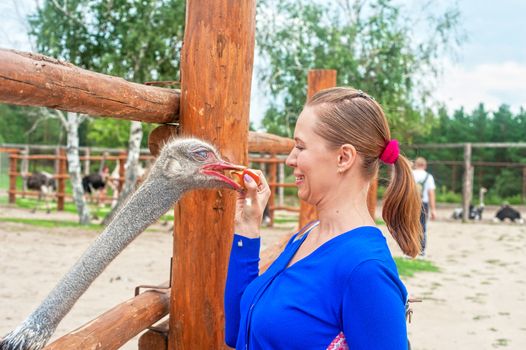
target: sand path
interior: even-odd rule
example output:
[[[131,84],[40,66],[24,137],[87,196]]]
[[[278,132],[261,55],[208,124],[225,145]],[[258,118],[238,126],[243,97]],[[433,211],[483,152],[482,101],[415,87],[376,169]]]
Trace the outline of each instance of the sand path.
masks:
[[[409,326],[409,334],[414,350],[449,349],[526,349],[526,225],[480,223],[462,224],[448,220],[450,209],[439,211],[439,220],[431,223],[427,258],[440,268],[439,273],[419,273],[410,278],[403,278],[411,295],[425,298],[424,302],[413,306],[414,312],[413,321]],[[96,236],[99,231],[67,228],[47,229],[25,224],[0,222],[0,334],[4,335],[32,311]],[[57,337],[87,322],[113,306],[133,296],[134,287],[141,284],[157,284],[168,279],[172,239],[166,227],[155,225],[136,239],[100,276],[61,323],[55,335]],[[287,224],[275,229],[264,229],[263,247],[269,246],[295,225]],[[0,217],[35,217],[26,210],[15,209],[0,206]],[[66,218],[75,221],[75,216],[67,213],[39,214],[38,217],[53,219]],[[125,350],[137,349],[136,338],[124,346]],[[390,246],[394,255],[401,253],[389,237]]]

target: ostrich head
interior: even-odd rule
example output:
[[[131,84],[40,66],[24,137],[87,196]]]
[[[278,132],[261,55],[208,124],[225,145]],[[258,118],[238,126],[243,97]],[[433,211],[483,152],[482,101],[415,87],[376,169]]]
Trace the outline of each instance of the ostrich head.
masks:
[[[177,187],[186,191],[196,188],[213,188],[224,187],[240,191],[243,188],[229,177],[229,170],[241,170],[245,168],[244,166],[236,165],[223,160],[216,149],[211,145],[201,140],[193,138],[182,138],[172,140],[165,145],[152,169],[151,176],[162,177]]]

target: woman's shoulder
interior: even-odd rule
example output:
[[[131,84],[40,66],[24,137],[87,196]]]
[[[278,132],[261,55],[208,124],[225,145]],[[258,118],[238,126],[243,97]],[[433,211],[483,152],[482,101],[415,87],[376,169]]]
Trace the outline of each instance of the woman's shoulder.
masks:
[[[383,267],[396,271],[396,267],[385,238],[379,228],[372,226],[367,226],[356,229],[351,232],[345,233],[339,243],[333,251],[334,255],[334,259],[338,262],[339,269],[342,274],[348,277],[361,266],[365,264],[369,268],[376,268],[380,269]]]

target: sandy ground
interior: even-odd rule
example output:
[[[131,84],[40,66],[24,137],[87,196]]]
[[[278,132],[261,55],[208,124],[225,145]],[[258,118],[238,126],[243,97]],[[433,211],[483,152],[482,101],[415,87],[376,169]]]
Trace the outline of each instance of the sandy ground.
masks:
[[[409,327],[409,336],[415,350],[448,349],[526,349],[526,229],[526,225],[494,224],[487,220],[480,223],[461,224],[448,219],[452,208],[439,209],[439,219],[430,224],[428,259],[441,269],[438,273],[424,272],[404,280],[411,295],[424,298],[422,303],[414,304],[413,320]],[[33,310],[96,236],[99,231],[65,228],[45,229],[30,225],[0,222],[0,336],[8,332]],[[107,269],[94,283],[58,327],[54,338],[74,329],[94,318],[108,309],[133,296],[134,287],[141,284],[156,284],[168,280],[172,238],[166,227],[155,225],[136,239]],[[66,213],[32,214],[27,211],[3,206],[0,210],[0,217],[38,217],[50,219],[67,218],[74,221],[76,216]],[[293,223],[274,229],[264,229],[263,246],[269,246],[293,228]],[[393,255],[402,255],[390,237],[388,238]],[[121,349],[137,349],[136,337]],[[495,213],[494,208],[487,208],[485,213]],[[524,215],[526,208],[521,208]]]

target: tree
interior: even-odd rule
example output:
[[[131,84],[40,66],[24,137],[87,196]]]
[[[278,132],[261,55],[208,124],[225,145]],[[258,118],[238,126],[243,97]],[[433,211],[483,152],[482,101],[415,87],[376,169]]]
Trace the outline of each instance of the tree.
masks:
[[[272,99],[263,121],[265,127],[282,135],[290,137],[298,115],[306,99],[306,79],[308,70],[314,68],[336,69],[338,73],[338,84],[352,86],[367,92],[383,105],[394,135],[409,142],[414,135],[430,130],[434,115],[431,110],[433,104],[430,98],[433,86],[432,81],[440,74],[440,67],[437,63],[437,59],[443,51],[462,41],[462,34],[457,32],[460,17],[458,11],[453,8],[435,16],[428,11],[421,14],[432,27],[428,35],[420,39],[424,31],[416,32],[425,24],[416,22],[406,15],[403,7],[389,0],[347,0],[324,2],[312,0],[267,0],[259,4],[257,44],[266,68],[260,70],[261,81],[267,86]]]
[[[141,82],[166,79],[173,80],[177,75],[179,68],[178,58],[182,43],[184,20],[184,1],[178,0],[155,1],[151,0],[117,0],[113,1],[93,0],[46,0],[30,19],[31,33],[36,39],[38,50],[45,54],[67,60],[81,67],[91,70],[122,77],[130,81]],[[142,127],[140,122],[123,122],[129,124],[129,156],[126,164],[127,174],[122,197],[131,192],[135,185],[137,164],[142,136]],[[97,129],[106,126],[106,120],[99,119],[92,121]]]
[[[52,118],[47,118],[42,115],[39,108],[11,105],[0,104],[0,143],[37,144],[58,144],[62,139],[63,130],[59,121]]]

